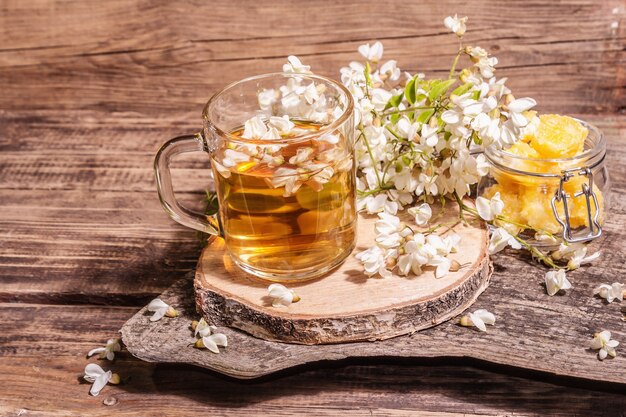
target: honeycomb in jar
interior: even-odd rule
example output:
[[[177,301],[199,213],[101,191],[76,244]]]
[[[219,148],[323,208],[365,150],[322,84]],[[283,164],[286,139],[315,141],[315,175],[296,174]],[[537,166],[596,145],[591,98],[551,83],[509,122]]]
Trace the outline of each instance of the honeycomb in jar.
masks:
[[[559,173],[563,170],[573,168],[567,163],[544,162],[543,159],[567,158],[575,156],[583,152],[588,130],[577,121],[567,116],[553,115],[542,115],[536,131],[508,149],[507,152],[523,158],[521,159],[512,158],[511,168],[519,171],[541,173]],[[498,183],[485,191],[484,196],[489,198],[499,191],[502,199],[505,203],[504,215],[512,221],[555,234],[561,233],[562,228],[555,218],[551,202],[559,186],[559,179],[520,174],[494,170],[494,177]],[[575,175],[564,183],[564,189],[569,196],[568,201],[570,224],[573,229],[589,225],[586,200],[585,195],[573,196],[582,190],[583,183],[588,182],[588,177]],[[603,195],[594,183],[593,190],[597,198],[600,211],[600,223],[603,219],[604,205]],[[562,202],[556,202],[557,211],[561,219],[565,218]],[[592,215],[595,214],[595,207],[591,200]]]

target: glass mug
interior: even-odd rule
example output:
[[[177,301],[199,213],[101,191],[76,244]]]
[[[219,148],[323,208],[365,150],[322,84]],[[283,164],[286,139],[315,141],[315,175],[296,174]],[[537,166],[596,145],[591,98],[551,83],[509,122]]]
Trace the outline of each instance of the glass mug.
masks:
[[[185,226],[223,238],[226,250],[236,265],[255,276],[277,282],[301,281],[321,276],[339,265],[354,249],[356,238],[356,205],[353,98],[345,87],[331,79],[309,74],[275,73],[252,77],[230,84],[211,98],[203,109],[203,129],[201,133],[177,137],[165,143],[155,157],[155,171],[160,201],[171,218]],[[219,205],[218,214],[210,216],[192,211],[180,205],[175,198],[169,168],[170,159],[177,154],[197,151],[208,152]]]

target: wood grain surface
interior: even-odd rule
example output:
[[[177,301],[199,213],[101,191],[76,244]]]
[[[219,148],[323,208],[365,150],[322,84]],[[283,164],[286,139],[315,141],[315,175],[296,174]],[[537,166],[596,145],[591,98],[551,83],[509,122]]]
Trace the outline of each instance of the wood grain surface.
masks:
[[[571,274],[574,281],[611,282],[624,276],[626,224],[626,94],[625,7],[623,0],[501,1],[340,2],[156,1],[3,0],[0,4],[0,335],[0,416],[175,415],[404,415],[448,416],[457,415],[624,415],[626,400],[623,388],[553,378],[464,359],[406,363],[389,359],[325,364],[254,384],[240,384],[194,368],[145,364],[124,353],[110,366],[131,379],[92,398],[79,378],[86,363],[85,352],[109,339],[142,305],[193,269],[201,249],[194,233],[170,221],[159,206],[153,181],[152,158],[159,145],[170,137],[198,130],[202,105],[220,86],[245,76],[277,69],[288,54],[298,54],[319,73],[336,77],[340,66],[357,57],[357,45],[377,38],[385,43],[385,57],[398,59],[400,67],[433,75],[445,73],[456,47],[454,37],[447,34],[440,21],[447,15],[457,13],[469,15],[468,40],[496,53],[500,61],[498,75],[507,76],[515,94],[536,97],[540,110],[578,115],[598,125],[609,138],[609,162],[614,188],[610,225],[602,263]],[[210,180],[202,175],[206,162],[201,157],[178,162],[174,180],[181,200],[198,205]],[[497,274],[517,274],[520,279],[536,279],[542,270],[507,253],[495,258]],[[114,406],[102,405],[107,396],[118,400]],[[611,361],[603,363],[607,372],[624,372],[611,368]],[[613,328],[612,322],[599,322],[597,326]],[[618,303],[606,307],[618,314]]]

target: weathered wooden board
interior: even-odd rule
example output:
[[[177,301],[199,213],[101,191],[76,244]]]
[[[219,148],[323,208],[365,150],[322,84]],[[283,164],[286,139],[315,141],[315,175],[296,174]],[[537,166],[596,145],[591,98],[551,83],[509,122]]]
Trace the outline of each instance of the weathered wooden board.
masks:
[[[575,287],[565,295],[548,297],[542,284],[544,271],[537,267],[534,274],[518,274],[510,268],[520,264],[507,265],[498,263],[490,286],[472,308],[486,308],[497,316],[496,324],[483,333],[471,328],[460,327],[456,319],[420,332],[383,341],[307,346],[266,341],[231,328],[219,328],[229,339],[229,347],[218,355],[191,347],[194,340],[190,325],[191,321],[197,318],[191,277],[176,284],[161,296],[164,301],[173,305],[182,313],[180,317],[150,323],[145,307],[124,325],[121,331],[124,342],[133,355],[150,362],[185,363],[204,367],[237,378],[257,378],[277,371],[311,362],[335,360],[351,357],[384,357],[407,358],[444,357],[470,358],[557,375],[615,383],[626,384],[626,359],[626,355],[619,355],[614,359],[599,361],[595,352],[586,347],[596,331],[609,329],[616,340],[626,341],[626,325],[618,303],[606,305],[602,300],[592,297],[592,289],[601,280],[591,278],[585,279],[583,270],[571,275]]]
[[[467,309],[488,286],[492,268],[487,251],[488,233],[484,223],[476,220],[466,224],[459,222],[456,204],[451,203],[444,212],[435,208],[434,215],[438,223],[452,225],[438,231],[442,237],[455,233],[461,238],[458,251],[448,257],[464,267],[441,278],[436,278],[434,268],[425,267],[421,275],[395,276],[383,279],[364,276],[361,263],[353,255],[374,245],[376,216],[359,216],[356,249],[338,268],[321,278],[301,283],[286,284],[302,298],[285,309],[273,307],[268,299],[268,283],[255,278],[236,267],[225,252],[223,239],[215,239],[203,252],[198,263],[194,283],[197,308],[209,323],[236,328],[266,340],[305,344],[316,344],[388,339],[434,326]],[[415,224],[412,216],[405,212],[398,214],[406,224]]]

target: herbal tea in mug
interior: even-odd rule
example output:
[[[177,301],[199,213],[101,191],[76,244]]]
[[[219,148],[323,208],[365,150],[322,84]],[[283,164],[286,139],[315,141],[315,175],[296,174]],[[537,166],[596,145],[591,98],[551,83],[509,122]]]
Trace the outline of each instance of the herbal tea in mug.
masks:
[[[329,79],[309,74],[278,73],[254,77],[232,84],[214,96],[206,105],[203,113],[204,127],[202,134],[174,138],[162,147],[155,160],[158,189],[163,206],[173,219],[189,227],[223,237],[226,249],[235,263],[244,270],[257,276],[274,281],[298,281],[317,277],[339,265],[351,252],[355,245],[356,223],[353,105],[350,93],[341,85]],[[178,153],[198,150],[209,152],[219,205],[217,217],[200,215],[180,206],[174,197],[168,168],[170,157]]]

